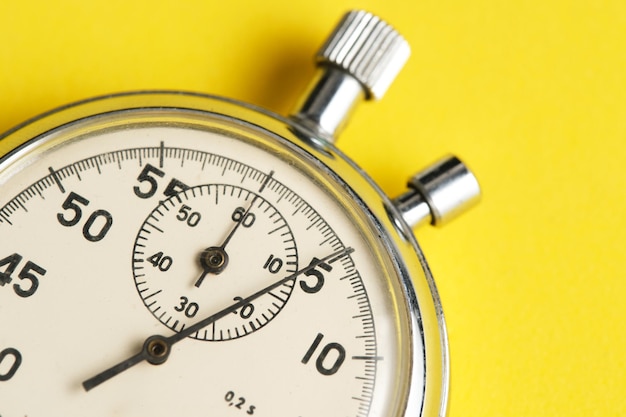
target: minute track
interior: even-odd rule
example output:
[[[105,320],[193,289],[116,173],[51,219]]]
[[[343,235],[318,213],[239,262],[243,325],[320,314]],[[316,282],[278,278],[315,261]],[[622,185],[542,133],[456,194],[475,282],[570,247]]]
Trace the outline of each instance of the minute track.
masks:
[[[133,263],[137,289],[141,297],[158,289],[163,290],[155,299],[167,314],[156,317],[171,330],[180,331],[179,325],[189,326],[194,323],[195,317],[223,307],[220,303],[239,298],[241,294],[251,290],[252,281],[246,277],[252,275],[262,282],[268,283],[275,280],[275,274],[293,273],[298,268],[298,249],[289,224],[277,209],[259,194],[236,185],[210,184],[190,188],[162,202],[147,217],[137,236],[133,259],[140,260]],[[247,324],[252,320],[259,319],[257,329],[270,322],[261,313],[266,310],[271,321],[285,305],[294,287],[286,284],[282,287],[283,300],[276,309],[270,307],[265,297],[255,303],[243,307],[236,315],[220,321],[217,333],[229,335],[226,339],[243,337],[255,331]],[[264,190],[266,185],[272,181],[273,173],[265,175],[257,190]],[[283,229],[282,233],[265,234],[278,226]],[[192,283],[179,277],[196,275]],[[203,332],[193,336],[203,341],[212,339],[202,339]],[[185,237],[176,244],[171,237]],[[161,233],[149,233],[157,228]]]

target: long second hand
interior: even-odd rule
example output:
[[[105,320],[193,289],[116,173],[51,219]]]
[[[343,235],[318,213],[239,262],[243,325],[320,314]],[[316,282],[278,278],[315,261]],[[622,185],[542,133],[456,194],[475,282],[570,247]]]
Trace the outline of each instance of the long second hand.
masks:
[[[166,361],[173,345],[178,342],[192,335],[212,323],[227,315],[267,293],[291,280],[295,279],[300,275],[305,273],[328,261],[333,262],[355,251],[352,247],[348,247],[316,260],[307,266],[281,279],[228,307],[168,337],[157,335],[147,338],[140,352],[125,360],[111,367],[91,378],[84,381],[82,385],[86,391],[90,390],[135,365],[145,360],[152,364],[161,364]]]

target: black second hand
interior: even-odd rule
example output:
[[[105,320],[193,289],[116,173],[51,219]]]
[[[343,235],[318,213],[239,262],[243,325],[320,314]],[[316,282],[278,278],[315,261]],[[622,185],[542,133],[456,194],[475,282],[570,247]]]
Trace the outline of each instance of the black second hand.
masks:
[[[86,391],[90,390],[135,365],[145,360],[154,364],[159,364],[164,363],[171,350],[172,345],[190,336],[203,328],[247,304],[266,293],[267,293],[302,274],[307,272],[315,268],[319,265],[327,261],[334,261],[353,252],[354,248],[348,247],[310,263],[307,267],[301,269],[288,276],[281,279],[228,307],[168,337],[158,336],[151,336],[145,341],[141,351],[127,359],[111,367],[91,378],[84,381],[82,385]],[[157,341],[159,345],[164,351],[159,354],[156,358],[150,347],[150,341]]]

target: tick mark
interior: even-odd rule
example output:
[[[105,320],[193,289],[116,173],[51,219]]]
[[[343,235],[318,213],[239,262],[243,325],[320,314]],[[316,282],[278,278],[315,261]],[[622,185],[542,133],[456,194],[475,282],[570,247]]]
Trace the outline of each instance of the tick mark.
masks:
[[[62,184],[57,172],[51,167],[49,167],[49,171],[54,181],[57,185],[62,193],[65,193],[66,191]]]
[[[263,182],[262,185],[259,190],[259,193],[263,192],[263,191],[269,182],[272,178],[274,173],[273,169],[266,177]]]

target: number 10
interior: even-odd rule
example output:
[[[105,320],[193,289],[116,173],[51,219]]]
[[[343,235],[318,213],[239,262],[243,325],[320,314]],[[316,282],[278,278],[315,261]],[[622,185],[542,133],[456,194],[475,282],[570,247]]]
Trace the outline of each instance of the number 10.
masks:
[[[323,375],[329,376],[335,374],[339,369],[345,360],[346,354],[345,348],[339,343],[332,342],[325,345],[317,357],[316,362],[316,369]],[[301,363],[307,364],[317,349],[325,335],[318,333],[315,339],[303,358]],[[335,356],[334,362],[328,366],[326,359],[333,351]]]

